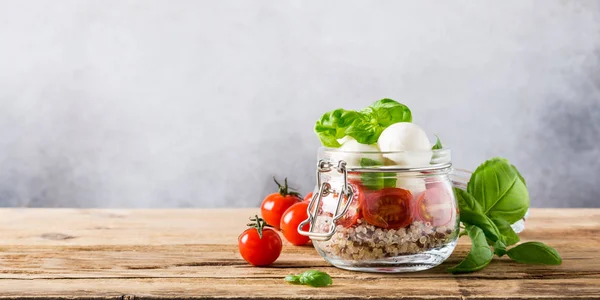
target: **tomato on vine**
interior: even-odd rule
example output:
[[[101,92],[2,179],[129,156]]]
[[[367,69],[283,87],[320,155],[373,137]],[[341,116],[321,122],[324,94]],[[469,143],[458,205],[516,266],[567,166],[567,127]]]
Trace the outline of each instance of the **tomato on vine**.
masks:
[[[249,219],[253,222],[248,224],[249,228],[244,231],[238,238],[238,245],[241,256],[249,263],[255,266],[263,266],[272,264],[280,255],[282,248],[282,241],[278,233],[274,230],[266,227],[271,227],[265,221],[257,216]]]
[[[279,229],[281,218],[284,212],[293,205],[302,201],[301,195],[297,192],[294,191],[288,186],[287,177],[284,181],[284,185],[281,185],[273,176],[273,179],[278,187],[278,192],[268,195],[263,201],[261,205],[261,213],[262,217],[268,224],[277,229]]]

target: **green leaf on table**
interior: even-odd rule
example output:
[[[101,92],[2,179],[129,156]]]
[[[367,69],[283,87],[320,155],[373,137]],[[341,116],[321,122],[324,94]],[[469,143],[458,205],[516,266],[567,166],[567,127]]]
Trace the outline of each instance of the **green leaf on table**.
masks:
[[[469,210],[461,210],[460,213],[460,221],[466,224],[475,226],[480,228],[484,233],[486,238],[494,242],[500,241],[504,242],[504,239],[501,234],[499,230],[492,220],[483,213]]]
[[[516,169],[506,159],[498,158],[494,158],[487,161],[478,167],[472,175],[467,186],[467,192],[477,199],[486,215],[493,218],[502,218],[511,224],[523,218],[529,206],[529,195],[526,187],[520,178]]]
[[[495,217],[496,218],[491,218],[492,222],[495,224],[498,229],[500,233],[504,238],[504,242],[506,243],[506,246],[510,246],[515,244],[519,242],[521,240],[520,239],[516,232],[512,228],[510,223],[505,220],[501,218]]]
[[[506,247],[505,243],[501,240],[498,240],[492,245],[494,249],[494,254],[499,255],[497,256],[501,257],[506,254]]]
[[[493,258],[494,254],[490,248],[483,232],[480,228],[473,226],[467,226],[467,231],[472,243],[471,249],[466,258],[457,265],[448,269],[449,272],[454,273],[467,273],[477,271],[483,268],[489,264]]]
[[[562,259],[559,253],[555,249],[540,242],[527,242],[518,245],[512,248],[507,251],[507,255],[512,259],[520,263],[531,264],[558,265],[562,264]]]
[[[300,275],[300,280],[299,278],[300,283],[307,285],[309,285],[315,287],[322,287],[327,286],[332,284],[332,278],[326,273],[321,271],[313,270],[309,270],[311,271],[307,271]]]
[[[283,279],[289,283],[294,284],[301,284],[300,281],[300,275],[295,275],[289,274],[291,275],[288,275]]]

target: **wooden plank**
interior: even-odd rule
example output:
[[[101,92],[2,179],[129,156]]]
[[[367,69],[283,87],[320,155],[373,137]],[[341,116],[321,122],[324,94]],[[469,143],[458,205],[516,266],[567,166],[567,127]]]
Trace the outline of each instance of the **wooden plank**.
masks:
[[[139,210],[65,209],[2,208],[0,212],[0,245],[135,245],[198,244],[237,244],[236,238],[245,227],[248,217],[260,213],[259,208],[237,209],[181,209]],[[582,238],[600,240],[600,209],[534,209],[528,222],[527,228],[522,237],[547,241],[560,241],[569,238]]]
[[[286,246],[277,262],[268,268],[258,268],[250,266],[241,259],[236,246],[226,245],[122,246],[1,246],[0,279],[104,278],[127,277],[188,277],[211,278],[261,278],[282,277],[309,268],[328,269],[327,272],[336,277],[363,278],[376,278],[380,274],[349,272],[331,267],[310,247]],[[583,251],[579,245],[561,244],[555,245],[561,252],[564,262],[561,266],[535,266],[515,263],[505,257],[496,259],[483,271],[469,274],[459,275],[463,278],[484,279],[524,279],[600,277],[600,262],[596,253],[589,251]],[[465,243],[458,246],[453,255],[443,265],[430,270],[413,273],[402,273],[393,276],[400,278],[453,278],[457,277],[446,272],[447,268],[459,262],[468,253],[469,245]]]
[[[237,236],[243,229],[249,215],[256,213],[257,209],[220,210],[101,210],[45,209],[0,209],[0,297],[7,298],[29,297],[53,299],[64,297],[77,298],[122,299],[125,294],[144,299],[173,298],[237,298],[286,299],[311,297],[317,299],[354,299],[368,297],[375,299],[401,298],[406,299],[436,298],[441,299],[479,299],[555,298],[565,296],[571,298],[600,298],[600,257],[597,250],[600,246],[600,210],[562,209],[533,210],[522,238],[540,240],[558,248],[565,262],[560,266],[536,266],[517,264],[505,258],[497,259],[481,272],[456,276],[444,271],[465,256],[469,248],[468,240],[462,240],[450,259],[441,266],[424,272],[385,275],[381,274],[350,272],[331,267],[310,246],[298,247],[285,243],[282,255],[271,268],[253,268],[242,260],[237,250]],[[331,273],[335,282],[334,286],[322,289],[288,285],[282,281],[285,275],[315,268]]]
[[[376,299],[555,299],[562,297],[569,299],[600,299],[597,287],[598,282],[588,278],[570,279],[494,280],[481,281],[457,278],[451,279],[433,279],[426,281],[415,278],[405,278],[400,280],[391,276],[379,276],[361,284],[364,279],[335,278],[332,286],[325,288],[316,288],[286,284],[279,278],[252,278],[244,280],[225,278],[214,279],[198,278],[143,278],[95,279],[29,280],[13,281],[9,284],[0,281],[1,299],[27,297],[39,299],[86,298],[111,299],[154,299],[175,298],[198,299],[244,299],[248,298],[261,299],[359,299],[363,298]]]
[[[125,210],[47,209],[13,208],[11,209],[0,209],[0,233],[3,237],[0,241],[0,245],[98,245],[123,244],[154,245],[204,243],[219,244],[233,244],[237,242],[235,238],[240,234],[248,221],[248,217],[261,212],[257,208],[236,210],[219,209],[151,210]]]

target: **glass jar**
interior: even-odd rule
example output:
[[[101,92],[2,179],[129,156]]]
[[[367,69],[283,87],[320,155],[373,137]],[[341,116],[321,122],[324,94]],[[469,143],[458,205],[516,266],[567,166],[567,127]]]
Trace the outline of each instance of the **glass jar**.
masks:
[[[328,148],[320,148],[317,170],[317,185],[308,209],[308,218],[298,227],[299,233],[311,237],[315,248],[324,259],[335,266],[344,269],[371,272],[401,272],[425,270],[437,266],[447,259],[455,248],[459,232],[459,220],[457,204],[452,188],[452,182],[449,176],[452,170],[450,150],[445,149],[407,152],[351,152]]]

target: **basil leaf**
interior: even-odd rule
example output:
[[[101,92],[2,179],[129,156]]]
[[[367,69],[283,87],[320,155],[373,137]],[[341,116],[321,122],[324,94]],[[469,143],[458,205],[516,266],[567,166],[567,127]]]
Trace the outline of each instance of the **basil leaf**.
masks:
[[[327,286],[332,284],[332,279],[327,273],[315,270],[309,270],[311,271],[307,271],[300,275],[300,280],[299,278],[300,283],[307,285],[309,285],[315,287],[322,287]]]
[[[388,173],[386,176],[384,172],[384,188],[396,188],[397,184],[397,179],[394,175],[395,175],[395,173]],[[392,175],[390,174],[394,174]]]
[[[461,222],[479,227],[483,230],[487,238],[495,242],[499,240],[503,240],[502,236],[499,230],[492,220],[483,213],[483,209],[474,197],[464,190],[457,188],[453,188],[458,202],[460,219]]]
[[[345,134],[355,139],[362,144],[375,144],[383,131],[383,128],[376,124],[359,119],[346,129]]]
[[[322,144],[327,147],[337,148],[341,146],[337,139],[344,137],[346,128],[351,126],[360,116],[359,112],[341,109],[337,109],[326,113],[316,123],[314,129]]]
[[[365,109],[366,111],[370,110],[377,122],[381,127],[386,128],[391,125],[400,122],[412,122],[412,115],[410,109],[406,106],[394,100],[388,98],[384,98],[373,103],[369,108]]]
[[[292,284],[300,284],[300,275],[294,275],[290,274],[285,277],[284,280]]]
[[[318,133],[318,137],[323,146],[333,148],[337,148],[341,147],[341,145],[335,137],[334,135],[330,135],[326,133]],[[316,127],[315,130],[317,130]]]
[[[494,252],[494,253],[500,257],[502,257],[507,252],[506,249],[506,245],[500,239],[493,244]]]
[[[457,265],[448,269],[449,272],[454,273],[465,273],[477,271],[483,268],[489,264],[493,258],[494,254],[488,245],[484,233],[480,228],[473,226],[467,226],[467,232],[472,242],[472,246],[470,251],[465,259]]]
[[[470,211],[483,213],[483,210],[481,206],[475,198],[470,194],[466,191],[462,189],[454,187],[453,189],[458,203],[459,211],[460,212],[469,210]]]
[[[432,148],[432,150],[436,150],[444,148],[443,147],[439,138],[440,137],[436,135],[437,140],[435,145]]]
[[[514,247],[507,251],[507,255],[512,259],[520,263],[531,264],[558,265],[562,264],[562,259],[559,253],[555,249],[544,244],[540,242],[526,242]]]
[[[522,182],[525,186],[526,185],[526,181],[525,180],[521,174],[518,170],[514,165],[511,165],[513,169],[517,174],[519,178]]]
[[[375,102],[370,106],[360,111],[359,115],[353,123],[346,129],[345,134],[352,137],[362,144],[372,144],[376,143],[384,129],[393,124],[401,122],[412,122],[412,115],[410,109],[406,106],[391,99],[385,98]]]
[[[467,190],[475,199],[479,200],[484,213],[490,217],[501,218],[510,223],[513,223],[523,218],[529,206],[529,195],[526,186],[519,178],[516,171],[506,159],[495,158],[487,161],[478,167],[472,175],[467,186]]]
[[[504,240],[506,244],[506,246],[510,246],[515,244],[519,242],[520,240],[519,236],[515,232],[511,226],[511,224],[505,220],[501,218],[491,218],[492,222],[496,225],[500,233],[504,238]]]
[[[487,238],[493,242],[501,241],[504,242],[504,239],[500,233],[499,230],[492,220],[482,213],[469,210],[463,210],[459,211],[460,217],[460,221],[464,223],[478,227],[482,230]]]
[[[361,172],[361,182],[364,187],[369,190],[378,190],[384,188],[385,184],[385,174],[377,172]],[[383,166],[383,162],[382,162],[368,158],[360,158],[360,167],[364,167]],[[395,181],[394,186],[395,188]]]

